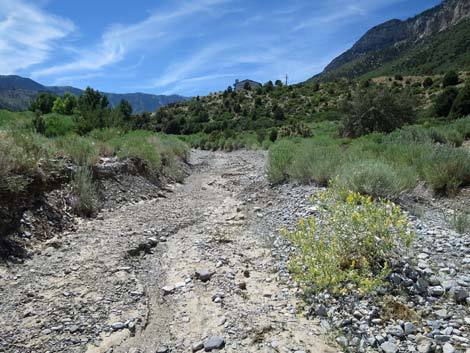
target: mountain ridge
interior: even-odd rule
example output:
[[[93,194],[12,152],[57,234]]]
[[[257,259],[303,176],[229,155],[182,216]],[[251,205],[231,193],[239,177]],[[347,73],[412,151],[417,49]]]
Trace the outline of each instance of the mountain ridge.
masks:
[[[369,30],[348,50],[334,59],[320,74],[314,76],[311,80],[320,81],[342,78],[355,78],[377,69],[391,61],[414,50],[415,46],[426,45],[440,34],[453,29],[457,25],[470,18],[470,2],[466,0],[447,0],[434,7],[406,20],[393,19],[373,27]]]
[[[8,109],[14,111],[26,109],[33,99],[41,92],[47,92],[62,95],[69,92],[75,95],[80,95],[84,90],[70,86],[45,86],[29,78],[22,77],[17,75],[0,75],[0,108]],[[152,112],[163,106],[173,103],[185,101],[190,98],[178,95],[158,95],[142,93],[141,92],[120,94],[107,92],[101,92],[107,96],[112,107],[117,106],[122,99],[129,101],[133,108],[135,113]]]

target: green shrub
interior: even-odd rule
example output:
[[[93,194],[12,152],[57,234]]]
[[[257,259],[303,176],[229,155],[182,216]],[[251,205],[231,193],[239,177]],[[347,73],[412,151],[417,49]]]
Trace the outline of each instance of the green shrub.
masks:
[[[388,133],[406,124],[413,122],[415,118],[414,104],[410,98],[402,93],[396,94],[387,88],[380,88],[378,89],[371,89],[364,91],[357,91],[353,96],[351,100],[343,100],[340,104],[340,110],[343,114],[342,127],[342,134],[346,137],[356,137],[375,132],[383,132]]]
[[[443,87],[454,86],[458,84],[459,84],[459,75],[454,71],[450,71],[444,75],[443,80],[443,84],[442,82]]]
[[[312,202],[321,206],[318,210],[319,214],[305,221],[300,219],[296,231],[289,233],[284,230],[284,234],[294,243],[296,251],[291,259],[290,268],[295,278],[306,291],[315,291],[327,290],[334,294],[344,293],[350,290],[357,290],[366,291],[381,285],[389,273],[389,266],[393,259],[399,255],[400,251],[410,246],[413,236],[408,227],[405,217],[402,213],[400,207],[388,201],[376,201],[333,184],[328,190],[312,197]]]
[[[396,198],[405,187],[406,183],[402,181],[399,175],[392,166],[379,160],[361,160],[347,163],[342,166],[339,173],[339,184],[351,190],[351,191],[369,195],[375,198]]]
[[[281,140],[272,146],[268,153],[267,172],[268,179],[270,182],[275,184],[284,182],[284,181],[288,180],[289,174],[288,172],[295,152],[295,145],[292,141],[286,140]]]
[[[431,77],[427,77],[423,82],[423,84],[422,84],[424,88],[428,88],[432,86],[433,84],[434,83],[432,78]]]
[[[308,137],[312,136],[312,132],[309,126],[302,122],[297,122],[290,125],[284,126],[279,129],[277,136],[278,138],[291,137]]]
[[[441,94],[437,96],[434,105],[434,111],[438,117],[447,117],[451,110],[454,102],[458,95],[458,90],[454,87],[447,87]]]
[[[469,117],[458,119],[457,120],[452,122],[450,126],[453,130],[457,131],[463,136],[464,140],[466,140],[470,139],[470,115]]]
[[[470,82],[467,82],[467,84],[460,91],[454,101],[452,106],[451,115],[452,118],[460,118],[465,116],[470,115]]]
[[[453,195],[457,193],[460,187],[465,186],[470,184],[470,152],[462,148],[455,148],[445,145],[435,147],[430,155],[426,156],[423,162],[422,171],[423,177],[429,187],[438,194]]]
[[[52,112],[52,110],[54,103],[57,98],[57,95],[50,93],[42,92],[37,96],[35,100],[31,103],[28,109],[29,110],[33,112],[37,111],[41,114],[47,114]]]
[[[78,101],[77,97],[72,94],[66,91],[63,97],[57,97],[55,101],[52,108],[52,112],[59,114],[66,115],[72,115],[72,114],[77,107],[78,103]]]
[[[72,208],[74,212],[78,215],[88,217],[92,216],[97,210],[98,204],[97,188],[93,180],[93,175],[90,167],[79,167],[75,172],[72,179],[73,192],[75,197],[72,204]]]
[[[388,164],[378,160],[363,160],[346,163],[342,166],[339,175],[339,184],[355,192],[372,196],[376,198],[380,197],[385,198],[396,198],[405,186],[401,185],[399,174]]]
[[[71,133],[75,132],[76,127],[75,123],[71,117],[63,115],[53,113],[44,116],[45,130],[44,134],[48,137],[55,137],[64,136]]]
[[[14,150],[13,141],[6,133],[0,132],[0,178],[8,174],[12,167],[13,158]]]
[[[294,180],[303,183],[315,182],[315,183],[323,186],[327,185],[328,181],[336,176],[336,172],[342,161],[341,149],[337,145],[329,146],[320,146],[313,143],[304,142],[296,149],[289,172],[290,177]]]

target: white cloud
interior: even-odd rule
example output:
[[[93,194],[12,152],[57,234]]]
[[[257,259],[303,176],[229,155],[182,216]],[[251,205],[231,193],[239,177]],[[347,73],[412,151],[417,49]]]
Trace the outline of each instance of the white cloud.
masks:
[[[11,74],[36,64],[43,63],[49,58],[56,47],[57,41],[64,38],[76,29],[73,22],[68,19],[63,18],[50,14],[31,4],[20,0],[0,0],[0,72],[6,74]]]
[[[215,57],[221,57],[222,52],[228,48],[223,45],[211,45],[196,53],[189,58],[169,66],[165,71],[163,75],[153,81],[153,87],[165,87],[179,81],[183,81],[186,80],[202,69],[207,68],[209,63],[213,62]]]
[[[79,50],[79,58],[69,62],[33,72],[34,77],[58,75],[94,70],[97,71],[122,61],[128,53],[138,50],[145,50],[145,48],[151,41],[153,49],[157,46],[163,47],[167,43],[177,40],[179,36],[178,32],[175,27],[177,23],[192,15],[200,12],[204,12],[208,15],[217,16],[221,15],[220,11],[214,11],[213,7],[228,2],[232,0],[200,0],[185,3],[174,9],[164,12],[158,12],[151,15],[141,22],[125,26],[121,25],[114,25],[104,33],[100,42],[92,48],[84,48]]]

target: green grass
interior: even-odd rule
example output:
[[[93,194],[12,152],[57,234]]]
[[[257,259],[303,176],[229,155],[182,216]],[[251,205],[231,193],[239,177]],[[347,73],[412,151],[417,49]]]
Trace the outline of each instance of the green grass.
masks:
[[[87,167],[79,167],[75,172],[72,179],[72,183],[74,195],[74,198],[72,206],[73,209],[76,214],[87,217],[91,216],[97,211],[98,205],[98,198],[97,187],[93,179],[93,174],[91,168]]]
[[[63,159],[57,157],[68,159],[76,165],[87,169],[99,161],[100,156],[117,156],[121,158],[134,157],[139,158],[147,162],[151,170],[158,173],[165,172],[168,177],[181,180],[183,176],[180,166],[177,162],[177,158],[187,159],[189,150],[188,145],[177,137],[154,133],[147,131],[134,131],[126,132],[117,128],[94,130],[84,136],[79,136],[74,132],[75,126],[72,117],[56,114],[48,114],[43,117],[46,123],[46,130],[44,135],[34,132],[33,125],[34,114],[29,112],[15,113],[0,109],[0,175],[5,176],[12,173],[20,175],[37,172],[39,164],[42,169],[54,168],[53,164]]]
[[[449,224],[460,234],[469,234],[470,232],[470,211],[460,211],[462,212],[455,211],[450,217],[448,221]]]
[[[32,112],[12,112],[5,110],[0,110],[0,130],[17,130],[15,131],[22,130],[28,130],[32,129],[32,119],[34,115]]]
[[[58,138],[54,140],[57,151],[58,154],[69,157],[74,163],[80,166],[91,166],[98,162],[99,156],[98,149],[96,143],[91,139],[74,134]]]

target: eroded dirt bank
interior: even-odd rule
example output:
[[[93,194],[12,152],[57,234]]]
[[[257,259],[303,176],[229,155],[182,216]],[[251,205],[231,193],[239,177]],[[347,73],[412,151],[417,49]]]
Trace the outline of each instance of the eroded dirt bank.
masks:
[[[265,224],[259,207],[265,203],[276,202],[278,195],[267,184],[264,177],[265,153],[246,151],[224,153],[196,151],[192,156],[193,172],[182,185],[174,185],[164,198],[130,204],[117,210],[104,212],[96,219],[82,222],[77,232],[65,233],[49,241],[41,252],[20,266],[0,268],[0,351],[12,352],[188,352],[201,349],[201,342],[212,343],[213,349],[223,346],[225,352],[336,352],[325,344],[326,336],[314,321],[308,321],[297,316],[295,289],[274,257],[269,235],[277,231],[274,223]],[[196,278],[195,271],[201,271],[201,278]],[[200,280],[207,276],[211,278],[205,282]]]

